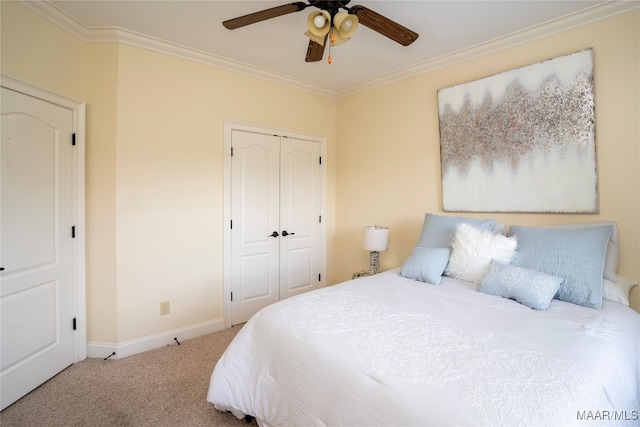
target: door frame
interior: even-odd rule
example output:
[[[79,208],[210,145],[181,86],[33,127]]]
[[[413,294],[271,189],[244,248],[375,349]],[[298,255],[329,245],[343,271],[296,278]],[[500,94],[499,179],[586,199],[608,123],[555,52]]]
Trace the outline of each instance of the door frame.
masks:
[[[327,220],[326,201],[327,197],[326,146],[327,137],[322,135],[260,125],[227,119],[224,119],[224,157],[223,197],[223,323],[225,328],[231,327],[231,259],[231,157],[232,131],[236,130],[306,140],[320,144],[320,155],[323,160],[320,172],[320,214],[322,218],[320,225],[320,251],[322,255],[321,266],[321,276],[320,287],[324,287],[326,283],[326,228]]]
[[[87,358],[86,320],[87,322],[86,308],[85,223],[85,127],[86,104],[77,100],[44,89],[4,73],[0,73],[0,86],[44,101],[72,111],[73,131],[76,136],[72,164],[72,221],[75,226],[75,237],[72,241],[72,281],[73,315],[76,320],[76,329],[74,333],[74,364]]]

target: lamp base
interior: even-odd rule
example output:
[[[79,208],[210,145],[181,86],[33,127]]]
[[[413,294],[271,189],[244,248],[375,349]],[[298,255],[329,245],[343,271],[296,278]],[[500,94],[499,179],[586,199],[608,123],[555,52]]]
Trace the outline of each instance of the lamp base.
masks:
[[[371,251],[370,254],[370,275],[378,274],[379,270],[379,252],[377,251]]]

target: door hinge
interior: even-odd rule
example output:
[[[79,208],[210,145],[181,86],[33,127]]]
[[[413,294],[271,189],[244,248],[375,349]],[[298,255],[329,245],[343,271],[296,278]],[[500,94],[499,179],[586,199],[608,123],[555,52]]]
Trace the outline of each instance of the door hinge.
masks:
[[[319,157],[319,164],[322,165],[322,157]]]
[[[233,147],[230,148],[230,154],[232,158],[234,154],[234,152]]]
[[[77,328],[77,322],[75,317],[74,317],[72,322],[73,328],[73,330],[76,330]]]
[[[231,301],[233,301],[233,292],[230,293],[231,297]]]
[[[76,234],[75,230],[75,226],[72,226],[71,233],[71,237],[74,238],[75,238],[75,234]]]
[[[321,281],[321,274],[318,274],[318,281]]]
[[[233,227],[233,222],[234,221],[230,220],[230,229],[234,228]]]
[[[72,145],[75,146],[76,144],[76,135],[74,132],[72,135]]]
[[[319,216],[319,223],[323,222],[322,221],[322,218],[320,214]]]

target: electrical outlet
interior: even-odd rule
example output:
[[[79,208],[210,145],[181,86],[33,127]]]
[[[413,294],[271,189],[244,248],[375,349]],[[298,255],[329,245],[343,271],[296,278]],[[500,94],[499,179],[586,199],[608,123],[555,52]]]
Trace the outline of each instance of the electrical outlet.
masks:
[[[160,302],[160,315],[166,315],[170,314],[170,302],[168,301],[162,301],[164,302]]]

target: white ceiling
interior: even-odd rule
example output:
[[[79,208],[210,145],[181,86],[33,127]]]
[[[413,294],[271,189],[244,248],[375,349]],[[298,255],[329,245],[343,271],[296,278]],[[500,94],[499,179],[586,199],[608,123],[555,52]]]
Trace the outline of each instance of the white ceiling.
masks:
[[[52,0],[43,2],[27,1],[28,5],[89,40],[105,40],[114,38],[197,59],[335,96],[353,92],[364,85],[369,86],[519,43],[579,25],[638,6],[638,1],[625,2],[573,0],[565,1],[518,0],[502,1],[477,0],[473,1],[351,1],[348,6],[361,4],[417,32],[420,38],[406,48],[360,24],[350,41],[331,49],[333,63],[321,62],[305,63],[308,40],[305,35],[307,16],[315,7],[229,31],[221,25],[224,20],[291,2],[279,1],[147,0],[143,1],[101,0]]]

